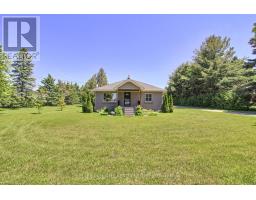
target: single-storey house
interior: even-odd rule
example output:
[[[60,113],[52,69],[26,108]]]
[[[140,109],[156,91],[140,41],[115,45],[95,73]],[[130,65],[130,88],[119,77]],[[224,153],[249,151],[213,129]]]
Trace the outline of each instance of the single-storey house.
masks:
[[[145,83],[131,79],[128,75],[127,79],[100,87],[94,89],[95,95],[96,97],[95,102],[95,106],[96,110],[98,110],[105,107],[112,110],[119,105],[123,107],[135,107],[140,104],[144,109],[160,110],[162,103],[162,98],[164,91],[164,89]]]

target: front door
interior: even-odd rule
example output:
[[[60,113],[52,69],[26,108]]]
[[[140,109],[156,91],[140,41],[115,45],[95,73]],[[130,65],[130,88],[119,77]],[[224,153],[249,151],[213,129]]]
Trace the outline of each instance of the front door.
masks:
[[[124,106],[128,107],[131,106],[131,92],[124,92]]]

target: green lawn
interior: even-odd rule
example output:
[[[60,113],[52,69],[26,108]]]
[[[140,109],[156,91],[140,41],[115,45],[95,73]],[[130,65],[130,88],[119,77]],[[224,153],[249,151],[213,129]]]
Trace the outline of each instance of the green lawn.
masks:
[[[0,184],[7,184],[256,184],[256,117],[235,115],[226,113],[209,112],[201,110],[177,108],[173,114],[160,114],[156,116],[132,117],[123,117],[101,116],[97,114],[85,114],[80,112],[81,108],[77,106],[71,106],[65,108],[62,112],[53,107],[43,108],[42,114],[35,114],[36,109],[0,110]]]

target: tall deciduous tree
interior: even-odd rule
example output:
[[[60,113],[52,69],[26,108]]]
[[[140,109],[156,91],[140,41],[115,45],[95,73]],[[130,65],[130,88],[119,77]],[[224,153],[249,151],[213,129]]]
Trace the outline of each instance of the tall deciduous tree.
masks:
[[[32,62],[32,57],[27,50],[28,49],[22,48],[16,55],[16,57],[12,64],[13,68],[12,73],[13,80],[13,84],[17,91],[17,95],[20,97],[22,106],[31,106],[31,103],[33,99],[32,95],[35,82],[35,79],[32,77],[34,64]]]

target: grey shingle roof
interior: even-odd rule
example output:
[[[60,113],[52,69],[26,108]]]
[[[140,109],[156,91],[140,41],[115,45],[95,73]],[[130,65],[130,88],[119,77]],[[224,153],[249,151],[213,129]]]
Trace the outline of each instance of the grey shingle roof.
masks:
[[[94,89],[93,91],[96,92],[101,92],[99,91],[106,92],[112,92],[117,91],[119,87],[125,84],[130,82],[139,87],[141,91],[148,92],[146,91],[155,92],[164,92],[164,89],[145,83],[135,80],[131,79],[127,79],[125,80],[124,80],[110,84],[100,87]]]

